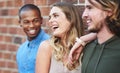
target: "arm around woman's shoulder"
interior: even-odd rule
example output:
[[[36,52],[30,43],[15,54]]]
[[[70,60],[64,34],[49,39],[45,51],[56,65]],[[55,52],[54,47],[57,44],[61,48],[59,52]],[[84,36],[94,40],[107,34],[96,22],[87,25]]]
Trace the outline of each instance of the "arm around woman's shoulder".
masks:
[[[50,65],[51,58],[52,54],[52,49],[50,45],[48,40],[46,41],[44,41],[40,44],[39,49],[37,54],[36,63],[36,73],[49,73]]]

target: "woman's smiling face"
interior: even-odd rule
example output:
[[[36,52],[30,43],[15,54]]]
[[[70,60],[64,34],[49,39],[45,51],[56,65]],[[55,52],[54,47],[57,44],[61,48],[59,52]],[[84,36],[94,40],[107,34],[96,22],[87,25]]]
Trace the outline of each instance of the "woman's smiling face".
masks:
[[[61,37],[61,38],[65,36],[66,34],[70,29],[70,21],[68,21],[68,19],[66,17],[65,13],[58,7],[53,7],[50,12],[49,17],[49,24],[52,30],[53,37],[54,36]]]

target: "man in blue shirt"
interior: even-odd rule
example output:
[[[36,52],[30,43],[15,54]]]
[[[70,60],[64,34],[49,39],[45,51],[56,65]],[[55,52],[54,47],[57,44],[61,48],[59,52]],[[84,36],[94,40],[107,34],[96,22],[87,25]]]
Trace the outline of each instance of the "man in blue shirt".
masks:
[[[38,7],[32,4],[27,4],[23,6],[22,6],[20,10],[19,11],[19,22],[21,27],[22,27],[24,31],[27,36],[27,40],[20,46],[17,52],[16,58],[18,67],[19,73],[35,73],[35,66],[36,60],[36,56],[39,46],[40,43],[45,40],[50,38],[50,36],[41,29],[41,26],[43,18],[42,19],[41,13]]]

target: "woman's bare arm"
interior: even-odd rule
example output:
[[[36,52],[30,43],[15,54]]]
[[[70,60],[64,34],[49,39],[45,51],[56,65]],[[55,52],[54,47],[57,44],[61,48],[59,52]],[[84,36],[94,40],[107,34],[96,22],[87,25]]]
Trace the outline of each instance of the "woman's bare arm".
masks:
[[[49,73],[50,66],[51,60],[52,51],[51,46],[50,46],[48,41],[43,41],[40,45],[37,55],[36,62],[36,73]]]
[[[96,37],[96,33],[89,33],[89,34],[82,36],[76,40],[76,42],[72,48],[69,55],[69,61],[71,64],[74,60],[78,60],[83,48],[85,45],[85,43],[87,43],[95,39]]]

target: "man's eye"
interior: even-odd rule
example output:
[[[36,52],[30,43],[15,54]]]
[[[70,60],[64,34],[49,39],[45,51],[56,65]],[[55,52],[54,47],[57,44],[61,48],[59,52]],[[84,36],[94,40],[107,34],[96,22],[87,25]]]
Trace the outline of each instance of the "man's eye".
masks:
[[[40,22],[38,21],[40,20],[36,19],[32,21],[35,23]]]
[[[58,15],[54,15],[54,17],[58,17]]]
[[[28,24],[30,22],[28,21],[23,21],[24,24]]]
[[[87,6],[87,9],[92,9],[92,7],[91,6]]]

